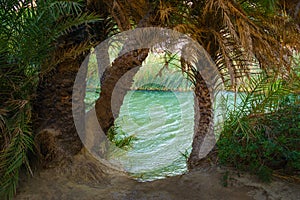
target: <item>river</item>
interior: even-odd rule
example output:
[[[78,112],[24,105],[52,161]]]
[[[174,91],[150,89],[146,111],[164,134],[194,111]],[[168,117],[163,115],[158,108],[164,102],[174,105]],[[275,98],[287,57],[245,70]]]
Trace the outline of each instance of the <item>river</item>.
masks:
[[[194,92],[162,91],[130,90],[126,95],[121,107],[119,117],[115,120],[115,124],[120,128],[117,128],[128,136],[134,135],[135,139],[131,143],[131,147],[126,149],[114,148],[109,155],[108,160],[122,168],[138,180],[142,181],[146,181],[164,178],[164,177],[182,174],[187,171],[187,167],[186,160],[191,151],[194,131]],[[229,101],[233,103],[233,93],[229,92],[223,92],[221,96],[226,96],[230,98]],[[222,108],[218,107],[215,110],[217,115],[222,114]],[[219,105],[220,104],[221,100],[218,99]],[[215,118],[215,121],[219,120]]]
[[[186,164],[186,160],[183,154],[190,154],[194,127],[194,107],[193,92],[152,91],[129,91],[125,97],[123,104],[121,108],[119,118],[115,121],[121,129],[129,135],[134,135],[137,139],[132,142],[132,147],[125,151],[121,151],[112,155],[110,159],[117,159],[126,171],[130,173],[135,177],[141,180],[150,180],[162,178],[166,176],[180,174],[184,173],[187,169]]]

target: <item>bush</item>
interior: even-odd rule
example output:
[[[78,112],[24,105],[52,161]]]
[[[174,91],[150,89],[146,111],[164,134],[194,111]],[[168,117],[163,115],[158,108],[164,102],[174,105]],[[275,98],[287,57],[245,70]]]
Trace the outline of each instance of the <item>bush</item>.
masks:
[[[288,86],[286,81],[280,80],[275,80],[264,77],[260,77],[257,79],[252,79],[250,83],[250,89],[244,93],[239,94],[243,103],[228,111],[227,117],[224,123],[224,127],[218,142],[219,157],[221,164],[230,165],[242,170],[246,170],[258,175],[264,181],[269,181],[274,170],[281,170],[286,173],[297,173],[300,169],[300,149],[299,145],[300,127],[300,110],[299,95]]]

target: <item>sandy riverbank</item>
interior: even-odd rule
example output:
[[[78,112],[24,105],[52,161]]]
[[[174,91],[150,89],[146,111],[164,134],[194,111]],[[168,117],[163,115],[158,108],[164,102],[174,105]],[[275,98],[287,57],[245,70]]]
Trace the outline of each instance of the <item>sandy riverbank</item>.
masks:
[[[115,171],[101,164],[85,153],[80,154],[65,162],[59,167],[44,169],[35,174],[35,176],[30,178],[23,178],[21,182],[15,199],[45,200],[49,199],[54,200],[84,199],[123,200],[180,200],[184,199],[225,200],[245,200],[249,199],[262,200],[275,200],[279,199],[286,200],[296,200],[300,199],[300,185],[296,183],[289,183],[282,180],[273,180],[270,184],[262,183],[255,177],[247,174],[239,174],[232,170],[215,166],[208,167],[194,170],[184,175],[143,183],[133,180],[125,174]],[[224,178],[227,171],[228,177],[226,180],[227,187],[224,187]]]

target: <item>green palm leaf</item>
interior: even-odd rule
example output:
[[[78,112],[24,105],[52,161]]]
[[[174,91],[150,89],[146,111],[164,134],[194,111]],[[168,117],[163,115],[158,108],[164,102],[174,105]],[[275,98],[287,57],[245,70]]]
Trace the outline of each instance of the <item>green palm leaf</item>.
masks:
[[[22,167],[27,168],[28,172],[32,175],[28,159],[28,153],[33,151],[33,136],[31,128],[31,103],[38,81],[38,76],[41,71],[41,63],[45,62],[55,50],[57,39],[73,30],[82,24],[99,20],[99,18],[90,14],[82,14],[83,5],[78,1],[67,1],[51,0],[47,1],[39,0],[34,2],[29,0],[19,1],[11,0],[13,1],[1,1],[0,14],[0,78],[0,86],[1,90],[0,95],[0,166],[0,198],[11,199],[16,192],[19,176],[19,172]]]

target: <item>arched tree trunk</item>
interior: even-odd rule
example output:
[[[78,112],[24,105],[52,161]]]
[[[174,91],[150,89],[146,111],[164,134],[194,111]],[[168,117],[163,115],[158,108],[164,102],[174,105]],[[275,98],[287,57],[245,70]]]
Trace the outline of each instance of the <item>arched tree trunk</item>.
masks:
[[[95,108],[97,115],[98,121],[105,134],[114,123],[114,117],[118,117],[119,111],[122,104],[124,98],[127,92],[130,88],[132,84],[133,78],[135,74],[144,61],[148,55],[149,49],[142,49],[140,50],[136,50],[132,52],[125,53],[125,54],[119,57],[113,62],[111,67],[110,67],[105,71],[101,80],[101,89],[100,98],[96,102]],[[116,86],[117,82],[128,72],[135,68],[135,71],[126,76],[126,80],[122,82],[124,84],[121,84],[122,88],[118,87],[117,89]],[[115,108],[113,116],[112,108],[111,103],[112,105],[112,92],[116,89],[118,94],[116,97],[119,99],[114,99],[115,104],[114,107]]]
[[[137,71],[141,66],[143,61],[147,58],[150,49],[138,49],[128,52],[123,52],[127,46],[130,46],[132,41],[127,41],[124,45],[119,57],[115,59],[111,65],[104,72],[101,78],[101,91],[99,99],[96,102],[95,108],[98,120],[101,128],[106,135],[109,129],[114,123],[114,119],[118,117],[121,105],[125,96],[127,92],[130,88],[132,84],[133,78]],[[139,22],[137,27],[141,28],[153,25],[155,24],[153,22],[156,14],[153,10],[153,8],[149,8],[148,12],[145,15]],[[124,17],[120,19],[116,19],[116,21],[125,20],[124,23],[119,22],[119,23],[127,26],[120,29],[127,30],[128,28],[127,18]],[[122,88],[116,86],[119,80],[129,71],[131,73],[126,75],[126,79],[121,84]],[[112,94],[115,89],[118,94],[114,100],[114,109],[112,112]],[[130,70],[135,69],[135,72]],[[98,70],[102,72],[102,69]]]
[[[216,142],[215,137],[212,130],[213,128],[213,110],[211,96],[209,89],[199,71],[195,72],[194,73],[196,83],[194,91],[194,112],[195,110],[194,119],[194,134],[192,146],[192,151],[188,160],[188,165],[189,169],[194,168],[202,163],[203,159],[210,153]]]
[[[187,55],[194,55],[190,53],[193,52],[189,47],[189,45],[185,45],[182,49],[182,56],[180,60],[181,64],[182,72],[187,74],[194,86],[194,131],[192,147],[192,151],[189,157],[188,162],[188,168],[191,169],[203,164],[206,158],[211,158],[211,150],[215,148],[216,140],[214,133],[214,115],[213,110],[214,92],[218,87],[215,81],[219,81],[220,78],[216,72],[217,71],[216,67],[214,63],[210,58],[204,49],[198,52],[193,53],[198,56],[198,60],[194,61],[194,66],[190,63],[194,60],[189,60]],[[211,50],[217,49],[212,45],[210,49]]]

